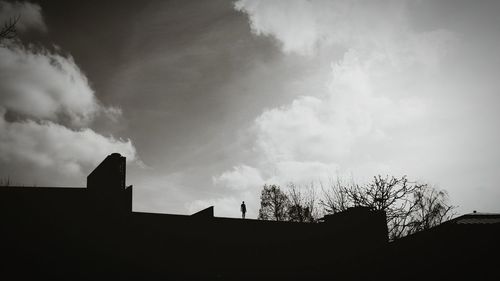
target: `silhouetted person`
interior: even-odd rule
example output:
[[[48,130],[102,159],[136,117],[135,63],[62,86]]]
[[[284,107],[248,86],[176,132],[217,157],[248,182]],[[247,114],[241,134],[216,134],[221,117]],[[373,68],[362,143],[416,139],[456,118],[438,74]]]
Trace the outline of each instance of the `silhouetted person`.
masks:
[[[246,207],[245,202],[244,204],[244,200],[241,205],[242,218],[245,219]]]

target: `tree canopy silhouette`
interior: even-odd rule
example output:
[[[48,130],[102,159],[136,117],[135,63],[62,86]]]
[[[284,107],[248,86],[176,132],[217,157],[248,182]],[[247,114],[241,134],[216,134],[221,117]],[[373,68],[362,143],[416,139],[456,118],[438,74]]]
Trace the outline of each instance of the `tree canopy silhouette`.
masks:
[[[259,212],[258,219],[265,220],[285,221],[288,220],[288,214],[289,200],[285,193],[281,190],[279,186],[275,185],[264,185],[263,189],[261,193],[261,206]]]
[[[336,213],[344,210],[350,207],[360,206],[369,207],[375,210],[380,210],[386,212],[389,234],[389,238],[392,240],[420,231],[425,230],[440,224],[449,219],[454,215],[453,211],[456,207],[449,204],[449,200],[446,191],[437,189],[427,184],[412,182],[408,181],[406,176],[399,178],[392,176],[384,176],[379,175],[374,177],[372,182],[362,186],[352,182],[347,184],[340,181],[330,184],[329,188],[323,190],[323,198],[320,202],[324,208],[326,213]]]
[[[261,206],[259,210],[259,214],[258,219],[263,220],[288,221],[301,222],[315,222],[319,217],[317,210],[317,206],[315,194],[313,189],[302,190],[292,183],[290,183],[286,190],[282,190],[279,185],[264,185],[261,195]]]
[[[326,187],[321,183],[322,197],[317,201],[313,185],[305,191],[292,183],[288,185],[286,190],[282,190],[279,185],[264,185],[261,195],[261,204],[258,219],[264,220],[307,222],[316,222],[322,215],[338,213],[346,210],[351,207],[368,207],[374,210],[384,211],[386,214],[390,241],[413,233],[434,227],[453,217],[455,206],[449,204],[449,200],[446,191],[437,189],[427,184],[411,182],[405,176],[399,177],[378,175],[374,177],[372,181],[364,185],[359,185],[353,182],[345,183],[340,180],[331,183]]]

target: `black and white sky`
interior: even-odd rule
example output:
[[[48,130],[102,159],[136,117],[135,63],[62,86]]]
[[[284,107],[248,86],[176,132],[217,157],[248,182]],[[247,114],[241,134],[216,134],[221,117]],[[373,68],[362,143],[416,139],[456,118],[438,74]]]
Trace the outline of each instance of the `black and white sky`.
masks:
[[[459,214],[473,211],[500,212],[500,54],[500,1],[430,0],[400,1],[275,0],[201,1],[1,1],[0,21],[21,15],[18,25],[19,39],[0,45],[0,177],[17,184],[44,186],[85,186],[85,176],[108,154],[117,151],[128,158],[127,183],[134,186],[134,211],[189,214],[214,204],[217,216],[238,217],[241,200],[246,202],[250,217],[256,217],[262,185],[295,183],[304,186],[341,177],[364,183],[376,174],[402,176],[447,190]]]

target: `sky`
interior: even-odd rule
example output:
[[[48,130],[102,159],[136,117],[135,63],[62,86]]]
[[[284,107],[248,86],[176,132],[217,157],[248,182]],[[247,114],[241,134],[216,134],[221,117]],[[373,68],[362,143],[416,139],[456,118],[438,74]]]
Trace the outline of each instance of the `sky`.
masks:
[[[128,158],[127,183],[133,185],[133,207],[134,211],[189,214],[214,205],[216,216],[239,217],[239,204],[245,200],[250,219],[257,216],[261,189],[264,184],[286,185],[292,182],[302,187],[327,182],[337,177],[353,179],[362,185],[376,175],[406,176],[412,181],[422,182],[447,191],[459,214],[471,212],[500,212],[500,110],[500,85],[497,80],[500,69],[500,1],[417,0],[413,1],[323,1],[319,0],[231,1],[15,1],[0,0],[0,22],[19,15],[18,39],[1,43],[0,55],[0,178],[25,186],[85,186],[86,176],[107,155],[117,151]]]

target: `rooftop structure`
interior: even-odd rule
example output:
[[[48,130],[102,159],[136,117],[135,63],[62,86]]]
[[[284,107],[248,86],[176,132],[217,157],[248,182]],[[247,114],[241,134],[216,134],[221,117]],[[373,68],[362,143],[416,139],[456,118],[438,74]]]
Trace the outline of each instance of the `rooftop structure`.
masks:
[[[339,272],[352,266],[350,261],[385,246],[388,242],[385,214],[364,209],[354,209],[342,214],[326,217],[323,223],[295,223],[213,217],[213,205],[190,216],[132,212],[132,187],[125,184],[125,158],[115,153],[110,155],[87,176],[87,188],[19,187],[0,187],[0,217],[6,230],[0,234],[1,251],[15,258],[4,264],[9,270],[19,266],[31,269],[15,271],[34,276],[67,276],[88,278],[105,273],[114,278],[169,278],[173,276],[182,276],[231,280],[238,279],[252,279],[273,276],[281,278],[325,276],[332,274],[332,266]]]
[[[125,158],[115,153],[110,155],[87,176],[87,187],[0,187],[0,220],[2,227],[0,234],[0,251],[4,258],[0,268],[3,273],[15,274],[16,279],[57,278],[84,280],[107,278],[126,280],[153,279],[198,280],[314,280],[413,279],[422,279],[421,273],[431,274],[426,279],[468,276],[472,279],[477,272],[470,267],[485,266],[477,276],[483,278],[495,274],[494,266],[499,262],[499,257],[487,258],[489,252],[499,252],[500,215],[476,213],[468,214],[449,221],[437,227],[388,243],[385,213],[363,208],[352,208],[337,214],[325,216],[320,223],[281,222],[214,217],[214,205],[191,215],[152,214],[132,211],[133,188],[126,185]]]

